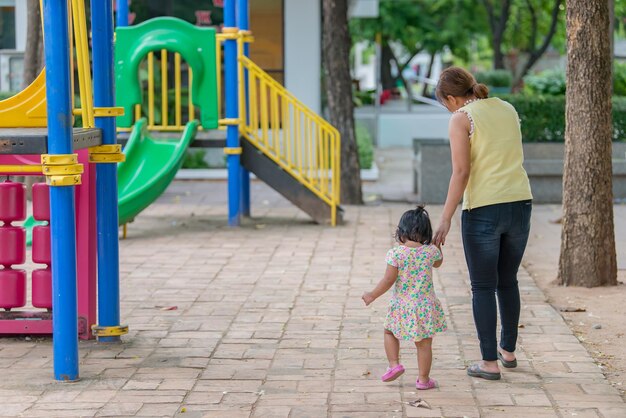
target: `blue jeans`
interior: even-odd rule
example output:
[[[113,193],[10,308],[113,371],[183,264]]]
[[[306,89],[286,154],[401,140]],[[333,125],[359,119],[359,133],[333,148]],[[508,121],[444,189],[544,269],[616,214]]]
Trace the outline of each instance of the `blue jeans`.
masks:
[[[532,201],[520,201],[493,205],[462,211],[462,234],[465,255],[471,282],[473,315],[478,335],[483,361],[497,361],[497,340],[496,336],[497,320],[496,294],[500,311],[501,327],[500,347],[509,352],[515,351],[518,333],[518,327],[520,312],[520,296],[517,278],[517,274],[526,246],[529,235]]]

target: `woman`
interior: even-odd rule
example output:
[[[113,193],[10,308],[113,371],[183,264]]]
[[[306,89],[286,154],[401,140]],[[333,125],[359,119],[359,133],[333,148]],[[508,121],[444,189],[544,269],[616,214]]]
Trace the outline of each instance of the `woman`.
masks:
[[[498,358],[504,367],[511,368],[518,366],[515,354],[520,308],[520,299],[517,274],[528,239],[532,206],[532,197],[528,177],[523,167],[523,152],[519,118],[513,106],[497,98],[488,98],[488,87],[478,83],[470,73],[460,68],[452,67],[442,72],[436,91],[438,99],[452,114],[449,131],[453,170],[441,221],[434,237],[435,245],[444,244],[458,203],[463,196],[462,229],[463,244],[471,282],[473,313],[483,360],[470,366],[466,372],[471,376],[494,380],[501,379]],[[496,294],[499,302],[501,325],[500,345],[497,344],[496,331],[497,321]]]

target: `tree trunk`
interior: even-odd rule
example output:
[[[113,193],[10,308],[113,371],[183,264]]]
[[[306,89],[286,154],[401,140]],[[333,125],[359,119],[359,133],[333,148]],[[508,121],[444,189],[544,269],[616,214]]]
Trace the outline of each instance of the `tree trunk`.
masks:
[[[23,79],[23,87],[30,85],[35,79],[39,73],[42,67],[42,61],[40,58],[43,48],[40,48],[40,39],[42,39],[41,20],[39,5],[39,0],[27,0],[27,35],[25,52],[24,56]]]
[[[609,12],[607,0],[567,0],[567,44],[568,53],[566,107],[565,162],[563,186],[563,221],[561,251],[559,267],[559,280],[560,284],[590,287],[617,284],[617,275],[613,209],[611,148],[612,144],[611,89],[612,74],[609,35]]]
[[[381,60],[380,64],[381,78],[382,90],[390,90],[395,87],[394,78],[391,71],[391,62],[393,54],[391,48],[387,42],[388,41],[383,41],[381,52]]]
[[[349,60],[349,52],[351,43],[348,26],[348,0],[323,0],[323,60],[326,83],[326,93],[331,123],[338,129],[341,135],[341,202],[348,204],[362,204],[362,197],[360,173],[354,123],[354,110],[352,96],[352,87]]]
[[[502,51],[502,36],[494,34],[494,39],[493,37],[492,45],[494,56],[493,68],[496,70],[505,69],[504,59],[504,55]]]
[[[437,53],[435,52],[431,52],[430,57],[429,63],[425,77],[428,79],[430,79],[432,75],[432,72]],[[422,96],[427,97],[428,97],[429,88],[430,86],[426,80],[423,87]]]

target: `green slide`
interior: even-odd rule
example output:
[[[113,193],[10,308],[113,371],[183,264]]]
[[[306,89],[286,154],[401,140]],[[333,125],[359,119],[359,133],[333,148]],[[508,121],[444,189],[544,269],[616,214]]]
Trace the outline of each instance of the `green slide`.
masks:
[[[133,220],[137,215],[157,199],[166,189],[174,178],[181,166],[187,149],[195,136],[199,123],[195,121],[188,122],[180,138],[166,139],[153,139],[148,135],[146,119],[141,119],[134,126],[124,151],[126,157],[126,161],[118,165],[118,193],[119,223],[122,225]],[[44,225],[46,222],[39,222],[30,217],[23,223],[27,233],[27,246],[32,244],[32,227],[39,225]]]
[[[126,161],[118,165],[118,185],[119,219],[120,225],[127,223],[158,198],[165,190],[174,178],[182,164],[187,148],[194,138],[199,122],[195,121],[188,122],[180,139],[153,139],[148,135],[146,119],[141,119],[134,126],[125,149]]]

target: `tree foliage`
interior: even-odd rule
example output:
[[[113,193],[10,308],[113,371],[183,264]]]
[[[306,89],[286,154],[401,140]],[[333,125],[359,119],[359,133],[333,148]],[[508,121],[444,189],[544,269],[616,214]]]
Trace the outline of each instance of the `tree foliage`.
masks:
[[[390,59],[396,65],[400,78],[403,71],[414,57],[421,52],[426,52],[433,55],[448,48],[457,56],[467,58],[471,39],[468,35],[480,29],[480,12],[473,5],[473,0],[381,0],[379,8],[379,17],[375,19],[366,18],[354,19],[350,22],[351,33],[354,41],[364,41],[373,44],[379,34],[383,51],[382,72],[384,78],[390,64]]]
[[[493,52],[493,68],[498,69],[505,69],[505,54],[510,53],[523,53],[525,61],[519,70],[514,67],[516,82],[520,82],[551,46],[563,49],[565,42],[565,22],[564,18],[565,0],[504,0],[500,1],[486,0],[481,0],[480,3],[484,9],[487,26]]]

